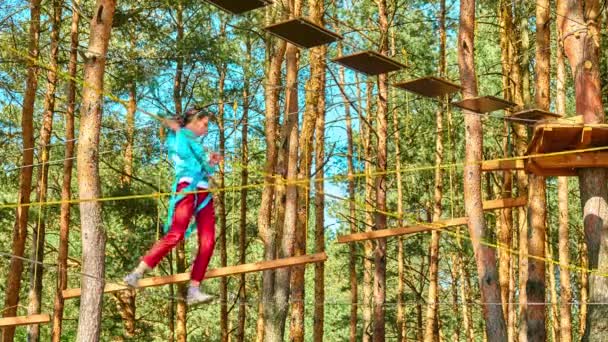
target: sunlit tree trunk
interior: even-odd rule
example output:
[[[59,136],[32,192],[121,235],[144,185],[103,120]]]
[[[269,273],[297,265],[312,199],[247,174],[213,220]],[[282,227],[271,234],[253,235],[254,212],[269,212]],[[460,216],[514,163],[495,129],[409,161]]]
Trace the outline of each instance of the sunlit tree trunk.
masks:
[[[102,116],[103,90],[106,55],[109,43],[113,17],[116,4],[116,0],[97,0],[95,8],[95,15],[91,21],[89,46],[86,55],[84,70],[84,84],[80,116],[79,141],[77,156],[79,195],[81,199],[100,198],[101,192],[98,163],[99,157],[99,144],[101,121]],[[96,341],[100,339],[101,325],[101,314],[105,273],[105,247],[106,237],[101,215],[101,202],[80,202],[80,209],[82,244],[82,272],[88,276],[81,276],[82,295],[80,305],[77,341],[81,342]]]
[[[40,14],[40,0],[31,0],[30,5],[29,46],[27,65],[28,65],[25,91],[23,101],[21,123],[23,147],[23,156],[21,162],[18,201],[19,206],[16,211],[16,217],[13,229],[12,247],[11,254],[16,257],[11,258],[5,291],[3,317],[11,317],[16,315],[19,301],[19,293],[23,268],[23,261],[19,258],[24,256],[29,210],[29,205],[21,206],[30,203],[30,198],[33,168],[34,150],[33,118],[34,106],[38,81],[38,68],[37,63],[39,56]],[[2,341],[8,342],[13,341],[16,327],[7,327],[2,330]]]

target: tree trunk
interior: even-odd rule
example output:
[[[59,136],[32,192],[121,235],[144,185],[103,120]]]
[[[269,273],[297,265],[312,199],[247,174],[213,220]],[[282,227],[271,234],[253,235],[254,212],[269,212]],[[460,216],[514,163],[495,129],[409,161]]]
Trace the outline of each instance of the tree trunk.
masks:
[[[374,185],[372,177],[372,161],[374,157],[372,155],[372,131],[373,127],[367,125],[371,125],[373,121],[372,112],[372,95],[373,85],[371,81],[367,81],[366,86],[367,122],[361,126],[362,131],[362,142],[364,147],[365,187],[365,231],[371,231],[374,224],[373,217],[373,209],[371,203],[375,201],[374,190]],[[372,264],[373,252],[373,246],[370,240],[364,242],[364,259],[363,288],[363,319],[364,323],[363,330],[363,342],[370,342],[372,335],[372,291],[373,287],[372,282],[373,262]]]
[[[439,287],[438,284],[439,259],[439,253],[440,231],[434,229],[431,234],[431,241],[429,249],[429,283],[427,303],[425,342],[439,341],[438,310]],[[436,114],[436,135],[435,158],[435,165],[442,165],[444,149],[443,144],[443,126],[444,104],[448,100],[444,98]],[[443,169],[438,167],[435,171],[433,209],[433,221],[438,221],[441,219],[442,209],[443,185]],[[445,0],[441,0],[440,5],[439,24],[440,46],[440,54],[439,73],[440,77],[445,77],[446,65],[445,51],[446,47],[445,10]]]
[[[490,247],[481,245],[481,241],[487,238],[483,213],[481,191],[481,171],[480,162],[482,158],[482,128],[480,116],[465,110],[465,134],[466,144],[465,155],[464,180],[465,211],[468,217],[468,224],[478,271],[482,303],[501,303],[496,265],[495,251]],[[474,57],[475,0],[462,0],[460,10],[460,23],[458,49],[458,61],[463,94],[464,99],[477,96],[477,86]],[[483,316],[486,323],[486,331],[490,341],[507,341],[506,328],[501,306],[484,304],[483,309]]]
[[[227,225],[225,191],[220,191],[217,195],[218,224],[220,231],[219,237],[220,257],[220,267],[227,267],[227,254],[226,237]],[[218,83],[218,109],[217,118],[219,133],[219,148],[222,158],[225,158],[225,139],[224,106],[224,90],[226,74],[226,65],[221,65],[218,71],[219,76]],[[220,280],[220,324],[221,342],[228,342],[228,313],[227,278],[223,276]],[[219,163],[218,187],[225,190],[225,165],[223,161]],[[225,25],[222,22],[222,36],[224,36]]]
[[[545,262],[540,258],[545,258],[546,210],[546,182],[544,177],[531,174],[529,178],[529,203],[528,208],[529,212],[530,228],[528,239],[528,254],[533,257],[528,262],[528,277],[526,287],[528,306],[526,313],[527,337],[528,341],[545,341],[546,337],[545,314]],[[537,0],[536,13],[536,79],[536,106],[543,110],[549,110],[550,100],[549,84],[550,78],[550,17],[549,0]]]
[[[48,177],[49,145],[52,133],[57,81],[58,60],[59,48],[59,35],[63,1],[55,0],[51,3],[53,7],[52,22],[50,49],[51,47],[49,69],[47,73],[47,86],[44,104],[44,114],[43,114],[39,145],[40,153],[40,167],[38,175],[38,181],[37,202],[40,203],[46,202],[48,187]],[[46,215],[47,207],[40,205],[38,208],[38,217],[32,238],[33,244],[31,259],[37,261],[31,264],[30,271],[30,283],[28,311],[28,315],[39,314],[41,306],[43,267],[46,224]],[[28,325],[28,341],[39,341],[40,335],[40,327],[38,324]]]
[[[18,202],[19,206],[16,211],[16,217],[13,230],[12,253],[15,257],[11,258],[5,294],[3,317],[11,317],[16,315],[18,305],[22,271],[23,271],[23,258],[26,241],[29,205],[21,206],[30,203],[30,199],[34,153],[33,114],[38,82],[38,68],[37,63],[39,56],[40,12],[40,0],[31,0],[30,7],[29,50],[27,63],[28,67],[25,93],[23,99],[21,126],[22,131],[23,149],[22,165],[20,173]],[[13,341],[16,327],[7,327],[2,330],[2,341]]]
[[[77,51],[79,42],[78,27],[80,16],[76,6],[79,6],[79,1],[75,0],[72,9],[71,31],[70,36],[71,42],[68,69],[69,78],[67,81],[67,107],[65,117],[65,139],[66,143],[63,167],[63,174],[60,219],[59,244],[57,262],[58,266],[57,283],[54,304],[52,327],[52,342],[60,342],[61,338],[63,316],[64,310],[64,300],[62,292],[67,288],[67,265],[70,219],[70,214],[71,204],[67,202],[71,197],[71,185],[73,165],[74,145],[74,118],[76,91],[76,84],[75,79],[77,71]]]
[[[513,306],[510,300],[511,294],[510,285],[512,277],[511,258],[511,254],[507,248],[511,248],[512,240],[513,217],[511,208],[507,208],[500,211],[500,217],[496,220],[500,222],[498,236],[498,244],[504,247],[499,250],[499,279],[503,309],[503,315],[507,322],[507,337],[508,341],[514,341],[514,327],[510,319],[510,314]],[[512,29],[512,16],[510,4],[506,0],[502,0],[499,5],[501,58],[502,74],[503,96],[506,100],[512,101],[512,92],[510,78],[511,73],[512,55],[512,47],[509,36]],[[512,197],[512,173],[507,170],[502,173],[503,180],[502,183],[502,198]],[[504,157],[510,157],[509,130],[509,124],[505,121],[503,125],[504,138],[503,139],[503,147]]]
[[[247,234],[247,198],[248,192],[247,188],[248,182],[248,164],[249,152],[248,148],[249,108],[249,93],[250,83],[248,73],[245,73],[243,92],[243,111],[241,133],[241,162],[242,166],[241,175],[240,205],[239,226],[239,264],[244,264],[246,260]],[[247,291],[246,274],[240,274],[239,297],[239,303],[238,320],[236,336],[238,341],[245,341],[245,331],[247,304]],[[251,60],[251,41],[247,37],[246,44],[246,60]]]
[[[574,78],[577,114],[582,115],[585,124],[604,123],[604,117],[599,67],[600,18],[601,8],[598,0],[588,0],[581,2],[570,0],[559,0],[558,5],[558,25],[563,35],[563,41],[565,54],[568,58]],[[585,237],[588,249],[588,264],[590,270],[604,273],[608,268],[608,241],[607,237],[608,219],[608,192],[606,188],[606,169],[578,169],[581,204],[583,212]],[[585,333],[582,340],[603,340],[608,339],[608,322],[604,319],[608,313],[608,307],[604,305],[589,305]],[[594,303],[604,303],[608,301],[608,279],[590,273],[589,280],[589,302]]]
[[[116,4],[116,0],[97,0],[95,8],[95,15],[91,21],[90,40],[85,62],[84,73],[84,86],[82,95],[83,101],[81,106],[79,136],[79,145],[77,155],[79,194],[81,199],[100,198],[101,191],[98,165],[99,155],[99,144],[103,97],[102,93],[106,54],[110,38],[113,17]],[[80,202],[80,208],[82,243],[82,272],[88,275],[81,277],[82,294],[81,299],[77,341],[96,341],[100,339],[102,301],[103,297],[105,265],[105,247],[106,237],[101,215],[101,202]]]
[[[572,342],[572,316],[571,312],[572,292],[569,269],[566,265],[570,265],[569,246],[569,220],[568,191],[568,177],[558,177],[558,201],[559,223],[558,239],[560,268],[559,271],[560,276],[559,280],[560,286],[560,309],[559,334],[561,342]],[[556,97],[556,105],[558,114],[566,115],[566,92],[565,88],[566,80],[566,71],[563,51],[562,46],[558,44],[557,52],[556,71],[557,90]],[[562,32],[558,29],[558,37],[563,37]]]
[[[559,342],[560,340],[558,332],[559,329],[558,324],[559,318],[558,320],[557,304],[558,300],[557,295],[555,279],[555,268],[553,263],[549,262],[547,266],[547,285],[549,289],[550,293],[550,311],[549,317],[551,318],[550,322],[551,326],[550,325],[551,330],[550,331],[551,341]],[[545,244],[546,258],[549,260],[553,260],[553,253],[551,244],[550,233],[550,227],[548,227],[547,231],[546,229],[547,234],[545,237]]]
[[[386,210],[386,177],[384,173],[387,169],[387,136],[388,124],[387,115],[388,109],[387,105],[388,95],[388,79],[386,74],[382,74],[378,76],[378,93],[379,91],[377,114],[377,121],[378,125],[377,130],[378,139],[377,150],[377,162],[376,171],[380,173],[375,179],[376,195],[375,230],[381,230],[386,228],[387,219],[385,214]],[[385,341],[385,312],[384,308],[386,295],[386,239],[380,239],[376,241],[376,247],[374,253],[374,264],[375,268],[374,279],[374,331],[373,338],[374,342]],[[378,10],[379,26],[382,38],[380,44],[380,53],[386,55],[388,52],[388,33],[389,27],[386,0],[377,0]]]
[[[283,127],[284,135],[281,136],[281,147],[285,153],[286,177],[287,183],[284,187],[285,204],[284,209],[284,222],[277,221],[278,225],[282,224],[282,234],[280,240],[280,249],[279,254],[281,258],[293,256],[295,247],[297,216],[298,187],[295,183],[297,179],[298,144],[298,92],[297,88],[299,55],[297,47],[288,43],[285,55],[286,63],[286,70],[285,107]],[[265,333],[265,338],[267,342],[284,340],[286,320],[289,311],[291,268],[284,268],[276,270],[275,277],[274,300],[275,309],[272,315],[265,318],[269,319]],[[294,0],[289,3],[290,15],[295,18],[300,12],[300,0]]]
[[[264,254],[266,260],[276,259],[276,248],[277,232],[271,228],[271,222],[274,192],[274,177],[277,158],[277,135],[279,92],[279,86],[281,82],[281,66],[285,55],[286,43],[282,40],[270,39],[266,50],[268,59],[267,78],[265,85],[265,126],[266,148],[266,160],[264,169],[265,177],[264,181],[266,185],[263,190],[258,219],[259,235],[264,244]],[[257,339],[264,338],[270,330],[272,317],[275,312],[273,303],[275,283],[275,271],[263,271],[262,284],[262,290],[263,316],[258,318]],[[278,4],[272,9],[278,11],[280,6]],[[270,18],[266,21],[271,22],[275,18]]]
[[[315,253],[325,252],[325,237],[324,232],[325,224],[324,217],[325,205],[323,192],[324,190],[324,182],[322,181],[325,175],[323,165],[325,162],[325,151],[324,147],[325,135],[325,106],[324,91],[321,91],[323,97],[319,101],[318,115],[316,124],[315,157],[315,164],[317,168],[315,187]],[[315,307],[313,337],[313,341],[318,342],[322,342],[324,333],[324,311],[325,293],[324,289],[325,283],[325,271],[323,263],[315,263]],[[325,79],[323,79],[323,90],[324,88]]]
[[[356,198],[355,191],[355,180],[353,176],[355,172],[354,163],[354,145],[352,123],[350,110],[351,106],[349,98],[342,92],[346,125],[347,139],[347,156],[348,178],[349,210],[349,222],[350,234],[357,233],[357,220],[355,202]],[[349,267],[350,299],[349,342],[355,342],[357,339],[357,328],[358,296],[358,282],[356,269],[357,263],[357,245],[351,243],[349,246]],[[339,77],[340,87],[344,87],[345,82],[345,71],[343,66],[339,66]],[[342,44],[338,44],[338,54],[342,57]],[[396,146],[398,146],[398,136],[397,141]]]
[[[187,338],[187,305],[186,301],[187,291],[187,284],[183,283],[177,285],[177,292],[178,296],[176,314],[176,328],[175,326],[176,340],[179,342],[186,342]],[[176,71],[174,76],[173,93],[173,98],[176,115],[180,116],[183,114],[182,99],[183,77],[184,57],[182,53],[178,53],[175,61],[176,65]],[[184,7],[183,2],[179,0],[176,5],[175,21],[176,27],[176,47],[180,47],[184,37],[184,22],[183,17]],[[176,271],[179,273],[185,272],[187,268],[186,264],[185,245],[184,240],[177,245],[176,252]]]

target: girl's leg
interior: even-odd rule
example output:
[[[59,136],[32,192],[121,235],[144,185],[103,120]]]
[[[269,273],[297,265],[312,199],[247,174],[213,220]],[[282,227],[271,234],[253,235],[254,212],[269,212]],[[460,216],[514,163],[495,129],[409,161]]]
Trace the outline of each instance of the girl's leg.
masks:
[[[215,243],[215,216],[214,212],[213,201],[211,200],[196,216],[198,240],[199,244],[198,253],[193,265],[191,275],[192,285],[198,285],[203,279],[213,252]]]
[[[153,246],[150,250],[142,259],[145,264],[151,268],[154,268],[178,243],[182,240],[187,229],[192,215],[194,211],[194,194],[188,194],[182,199],[176,205],[172,222],[169,232]],[[179,191],[188,186],[188,183],[179,183],[177,190]]]

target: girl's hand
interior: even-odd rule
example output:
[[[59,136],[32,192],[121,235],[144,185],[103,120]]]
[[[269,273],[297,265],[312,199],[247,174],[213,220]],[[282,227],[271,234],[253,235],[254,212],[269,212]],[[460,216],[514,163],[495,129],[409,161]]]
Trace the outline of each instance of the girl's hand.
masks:
[[[220,163],[223,159],[221,155],[219,153],[215,152],[211,152],[209,156],[209,164],[212,166],[214,166]]]
[[[179,122],[177,120],[169,119],[164,119],[163,122],[164,125],[175,132],[179,131],[181,127]]]

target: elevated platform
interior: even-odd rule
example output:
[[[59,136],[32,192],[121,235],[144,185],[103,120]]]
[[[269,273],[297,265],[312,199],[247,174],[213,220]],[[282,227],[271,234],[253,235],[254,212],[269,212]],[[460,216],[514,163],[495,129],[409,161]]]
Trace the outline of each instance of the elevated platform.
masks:
[[[380,230],[344,235],[338,236],[337,240],[340,243],[347,243],[359,241],[371,240],[395,236],[399,236],[433,230],[440,230],[461,225],[466,225],[468,221],[467,217],[450,219],[438,221],[411,226],[389,229]],[[527,204],[527,197],[523,196],[522,197],[498,199],[483,202],[483,209],[487,211],[492,210],[524,206]]]
[[[226,0],[204,0],[227,12],[234,14],[240,14],[270,5],[273,2],[270,0],[248,0],[244,1]]]
[[[320,26],[305,18],[302,17],[288,20],[265,27],[265,29],[272,34],[297,46],[304,49],[327,44],[343,39],[341,36]]]
[[[225,267],[206,271],[205,279],[238,275],[245,273],[258,272],[273,269],[289,267],[314,263],[323,262],[327,260],[327,253],[316,253],[318,254],[307,255],[259,262]],[[181,273],[172,275],[154,277],[141,279],[138,284],[140,288],[154,287],[166,285],[186,282],[190,280],[190,273]],[[112,293],[130,289],[130,287],[120,284],[109,284],[105,286],[104,293]],[[62,293],[65,299],[80,297],[81,293],[81,288],[65,289]]]
[[[533,136],[529,143],[526,155],[531,156],[526,163],[526,171],[541,176],[575,176],[577,168],[608,168],[608,124],[602,124],[587,125],[579,124],[547,123],[549,124],[540,124],[535,127]],[[567,153],[568,151],[606,147],[606,150]],[[541,154],[555,154],[547,156]]]
[[[505,117],[505,120],[513,121],[513,122],[526,125],[532,125],[543,122],[548,121],[554,121],[557,119],[562,118],[562,115],[538,109],[526,109],[528,110],[521,111]]]
[[[38,314],[37,315],[23,316],[10,317],[0,318],[0,328],[15,326],[19,326],[28,325],[49,323],[51,319],[49,314]]]
[[[331,61],[333,61],[355,71],[363,73],[370,76],[383,74],[399,70],[406,68],[406,66],[392,59],[377,52],[370,50],[336,58]]]
[[[479,97],[466,99],[458,102],[452,102],[452,106],[453,105],[462,109],[469,110],[477,113],[484,114],[499,110],[501,110],[514,107],[516,104],[497,97],[491,96],[485,96]]]
[[[445,79],[432,76],[429,76],[394,84],[393,86],[422,96],[433,98],[440,98],[454,93],[460,91],[461,87],[460,86]]]

